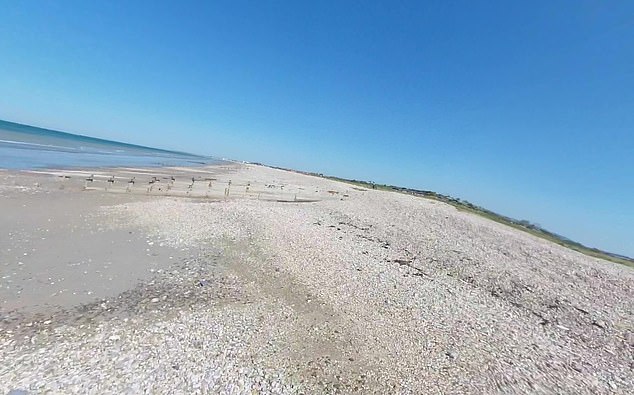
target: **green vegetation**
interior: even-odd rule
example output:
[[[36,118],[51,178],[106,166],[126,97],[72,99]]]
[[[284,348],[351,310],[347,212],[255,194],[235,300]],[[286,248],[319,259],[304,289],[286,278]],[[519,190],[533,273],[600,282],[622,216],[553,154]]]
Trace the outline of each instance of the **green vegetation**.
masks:
[[[434,192],[374,183],[365,181],[347,179],[331,176],[325,176],[320,174],[306,173],[312,175],[326,178],[355,185],[362,188],[389,191],[403,193],[443,202],[451,205],[462,211],[473,213],[491,220],[520,230],[592,257],[598,258],[632,267],[634,267],[634,259],[624,256],[603,251],[595,248],[591,248],[545,229],[526,220],[518,220],[505,216],[475,205],[467,201]]]

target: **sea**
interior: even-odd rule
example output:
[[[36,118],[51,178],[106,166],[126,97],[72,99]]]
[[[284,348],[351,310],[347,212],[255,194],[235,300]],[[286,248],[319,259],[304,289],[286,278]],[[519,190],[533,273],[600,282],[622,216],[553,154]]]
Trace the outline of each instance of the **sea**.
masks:
[[[0,120],[0,169],[22,169],[20,170],[51,168],[59,169],[92,167],[131,167],[198,166],[221,163],[219,159],[209,156],[203,156],[136,145],[36,127]]]

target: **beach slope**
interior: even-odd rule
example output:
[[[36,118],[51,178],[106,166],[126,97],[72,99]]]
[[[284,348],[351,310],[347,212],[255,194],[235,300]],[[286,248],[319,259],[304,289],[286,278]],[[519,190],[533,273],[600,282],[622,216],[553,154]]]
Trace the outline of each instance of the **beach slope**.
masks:
[[[0,391],[19,389],[35,392],[92,393],[428,393],[634,393],[634,269],[593,258],[434,200],[390,192],[373,190],[321,178],[261,166],[236,164],[201,168],[90,170],[73,172],[3,173],[1,210],[9,215],[3,217],[0,355]]]

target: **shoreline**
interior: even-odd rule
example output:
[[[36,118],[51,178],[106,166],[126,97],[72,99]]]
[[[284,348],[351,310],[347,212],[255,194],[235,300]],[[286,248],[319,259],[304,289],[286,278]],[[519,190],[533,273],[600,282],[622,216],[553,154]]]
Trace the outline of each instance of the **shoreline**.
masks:
[[[85,305],[100,303],[141,286],[172,266],[195,260],[205,251],[195,247],[169,246],[164,240],[151,238],[144,228],[123,223],[109,211],[109,207],[161,199],[184,199],[202,202],[225,202],[235,199],[251,199],[281,203],[312,203],[337,196],[325,191],[319,196],[288,186],[285,192],[283,186],[247,180],[235,174],[246,165],[235,163],[190,167],[128,167],[56,169],[0,170],[0,195],[3,199],[2,210],[11,213],[0,220],[0,225],[9,232],[0,245],[0,258],[4,265],[2,273],[3,286],[0,290],[0,322],[13,327],[31,322],[48,321],[50,317],[71,312]]]
[[[540,387],[567,394],[634,390],[630,364],[634,324],[634,270],[590,257],[433,200],[358,187],[326,179],[247,164],[233,164],[228,167],[147,169],[135,168],[34,173],[0,172],[0,208],[11,214],[0,219],[12,237],[0,240],[3,276],[26,285],[28,274],[48,281],[49,273],[64,273],[64,288],[81,285],[68,263],[83,261],[93,278],[87,282],[105,292],[92,298],[70,298],[64,306],[35,312],[1,310],[0,353],[21,363],[0,366],[0,391],[73,392],[210,391],[224,393],[384,393],[388,392],[477,393],[531,392]],[[32,300],[53,300],[43,284],[30,291]],[[41,236],[48,229],[58,237]],[[5,299],[13,291],[2,289]],[[103,262],[112,261],[106,273]],[[126,191],[132,176],[136,182]]]

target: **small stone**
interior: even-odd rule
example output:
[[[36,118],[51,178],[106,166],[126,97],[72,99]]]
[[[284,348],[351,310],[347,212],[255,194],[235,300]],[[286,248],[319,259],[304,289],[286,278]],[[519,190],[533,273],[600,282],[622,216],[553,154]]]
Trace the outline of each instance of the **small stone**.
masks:
[[[445,355],[449,358],[453,360],[457,359],[458,358],[458,354],[455,352],[450,350],[446,352],[445,351]]]
[[[158,298],[152,298],[151,301],[152,303],[156,303],[159,302],[160,299]]]
[[[562,325],[556,325],[556,327],[560,329],[565,331],[569,331],[570,329]]]

